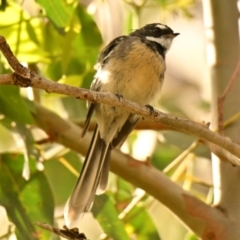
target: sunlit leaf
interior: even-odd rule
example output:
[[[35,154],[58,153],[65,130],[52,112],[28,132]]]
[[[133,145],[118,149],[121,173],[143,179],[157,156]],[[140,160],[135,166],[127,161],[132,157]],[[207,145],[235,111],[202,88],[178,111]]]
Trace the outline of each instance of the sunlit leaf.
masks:
[[[33,26],[32,25],[30,21],[27,21],[26,24],[26,29],[29,35],[29,36],[33,42],[35,42],[38,46],[39,44],[39,42],[38,37]]]
[[[194,234],[190,232],[188,232],[184,238],[183,240],[198,240],[199,238]]]
[[[0,148],[0,153],[11,152],[15,151],[15,153],[18,149],[17,145],[16,144],[15,140],[13,136],[13,132],[7,127],[5,125],[6,118],[1,120],[0,121],[0,133],[1,139],[4,139],[4,141],[1,141]],[[10,123],[9,124],[10,126]]]
[[[72,75],[68,76],[64,76],[64,77],[60,79],[59,83],[67,84],[69,85],[78,87],[81,86],[82,78],[81,76],[77,75]]]
[[[47,15],[54,23],[57,27],[62,28],[66,27],[68,25],[73,13],[74,9],[74,8],[73,4],[67,4],[66,1],[62,0],[36,0],[36,2],[40,4],[45,10]]]
[[[184,16],[189,18],[193,17],[193,15],[190,11],[191,9],[190,7],[197,1],[195,0],[155,0],[155,2],[159,4],[161,8],[161,10],[166,10],[171,15],[173,15],[181,12],[182,14],[183,12]]]
[[[28,13],[16,4],[11,1],[9,5],[4,12],[0,12],[0,19],[1,17],[0,25],[0,29],[1,33],[6,39],[14,54],[17,54],[18,60],[26,62],[39,62],[40,59],[45,60],[46,53],[40,48],[42,37],[41,30],[41,23],[40,19],[34,18],[30,19]]]

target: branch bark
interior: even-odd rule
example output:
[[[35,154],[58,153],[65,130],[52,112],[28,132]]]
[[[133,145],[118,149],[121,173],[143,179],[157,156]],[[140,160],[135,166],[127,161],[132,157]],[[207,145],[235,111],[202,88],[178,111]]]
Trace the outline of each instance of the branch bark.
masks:
[[[239,142],[240,122],[236,121],[227,128],[222,129],[224,119],[228,119],[235,115],[239,110],[239,99],[240,79],[237,75],[239,70],[239,66],[236,68],[240,58],[239,43],[239,25],[238,27],[239,12],[237,8],[237,1],[204,0],[203,3],[204,16],[207,42],[207,49],[213,50],[207,52],[208,61],[210,69],[210,74],[212,86],[212,105],[213,127],[219,130],[220,133],[231,138],[234,141]],[[232,167],[229,163],[221,161],[221,157],[219,158],[214,154],[212,160],[214,192],[214,204],[228,215],[231,221],[225,223],[227,227],[231,228],[231,232],[222,232],[217,239],[222,240],[231,240],[240,239],[240,231],[239,227],[240,217],[240,194],[238,186],[240,179],[240,169]],[[218,98],[221,97],[225,101],[218,106]],[[221,21],[223,18],[225,21]],[[236,69],[234,75],[234,69]]]

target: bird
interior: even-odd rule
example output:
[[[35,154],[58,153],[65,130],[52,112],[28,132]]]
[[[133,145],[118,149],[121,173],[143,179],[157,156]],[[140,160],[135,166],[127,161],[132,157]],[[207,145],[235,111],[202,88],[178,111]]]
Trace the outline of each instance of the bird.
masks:
[[[165,57],[167,52],[170,48],[173,40],[180,33],[175,33],[171,28],[166,25],[159,23],[151,23],[130,33],[129,35],[120,36],[111,41],[101,52],[96,65],[97,70],[91,85],[90,89],[99,92],[109,92],[142,105],[148,105],[159,98],[160,91],[164,80],[164,76],[166,69]],[[66,225],[73,227],[77,224],[78,219],[81,219],[84,213],[90,211],[94,201],[95,194],[101,194],[106,190],[110,165],[110,159],[112,150],[121,146],[134,128],[140,118],[138,115],[127,112],[122,109],[105,104],[93,103],[88,103],[88,111],[82,133],[82,138],[86,133],[93,113],[95,113],[97,123],[92,138],[81,172],[75,187],[64,209],[64,216]]]

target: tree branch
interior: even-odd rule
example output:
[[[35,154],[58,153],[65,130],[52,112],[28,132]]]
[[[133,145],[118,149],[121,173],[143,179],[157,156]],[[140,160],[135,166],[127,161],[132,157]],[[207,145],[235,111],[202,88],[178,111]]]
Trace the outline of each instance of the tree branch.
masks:
[[[231,235],[232,226],[228,224],[229,218],[221,209],[209,206],[192,195],[173,182],[166,176],[151,165],[134,159],[128,155],[124,154],[117,150],[114,150],[111,157],[111,171],[131,183],[144,190],[161,202],[175,214],[182,222],[202,239],[213,239],[212,235],[217,238],[214,239],[220,239],[220,236],[230,233]],[[55,136],[55,141],[71,149],[84,155],[86,155],[92,135],[88,132],[84,138],[84,141],[79,141],[81,133],[81,129],[70,121],[64,120],[54,113],[35,103],[36,111],[35,120],[41,129],[43,129],[48,135]]]
[[[161,202],[175,214],[183,223],[200,237],[209,235],[219,227],[219,223],[227,223],[227,218],[223,212],[220,209],[209,206],[181,188],[180,186],[173,182],[161,172],[151,165],[134,159],[130,156],[122,153],[118,150],[113,150],[111,157],[111,171],[136,186],[144,190]],[[44,108],[38,104],[35,104],[36,115],[35,120],[39,127],[44,130],[47,134],[55,136],[55,141],[71,149],[84,155],[86,154],[93,134],[87,133],[83,141],[79,141],[81,133],[81,128],[69,121],[64,120],[54,113]],[[201,238],[204,239],[211,239],[209,238]]]
[[[175,131],[178,129],[174,129],[162,124],[161,122],[156,122],[151,120],[145,119],[140,119],[137,124],[135,128],[133,129],[138,130],[153,130],[158,131],[171,130]],[[96,121],[95,119],[91,119],[91,121],[89,125],[88,131],[94,131],[96,125]],[[74,123],[81,127],[83,127],[85,122],[85,118],[75,121],[73,120]]]

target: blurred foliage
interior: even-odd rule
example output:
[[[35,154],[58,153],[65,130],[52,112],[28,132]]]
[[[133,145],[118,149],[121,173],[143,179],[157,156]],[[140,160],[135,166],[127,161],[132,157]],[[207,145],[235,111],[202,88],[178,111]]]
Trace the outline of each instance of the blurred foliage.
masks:
[[[165,13],[166,14],[177,14],[182,13],[186,16],[184,17],[191,17],[193,16],[190,10],[189,10],[191,5],[192,7],[193,5],[196,1],[197,0],[154,0],[150,1],[146,0],[124,0],[125,2],[133,7],[137,13],[143,9],[147,7],[155,7],[159,9],[160,11]]]
[[[53,212],[54,204],[51,190],[49,186],[48,182],[44,173],[36,169],[35,161],[31,159],[29,162],[31,174],[31,177],[29,181],[23,180],[22,174],[24,162],[24,157],[20,154],[1,154],[1,165],[0,184],[1,188],[0,195],[0,204],[5,207],[10,219],[16,226],[16,234],[19,239],[48,239],[50,234],[47,232],[42,232],[40,235],[33,223],[38,220],[53,224]]]
[[[32,116],[36,113],[33,105],[26,103],[26,98],[31,99],[56,112],[62,117],[81,121],[85,118],[86,108],[84,102],[64,96],[50,95],[40,90],[20,89],[14,86],[0,86],[0,198],[0,204],[6,208],[10,221],[14,223],[16,227],[15,233],[18,239],[52,239],[47,231],[41,231],[33,225],[33,221],[41,221],[53,224],[54,220],[54,207],[64,205],[76,182],[76,178],[59,159],[68,161],[77,171],[81,166],[80,157],[76,152],[53,143],[46,134],[37,127]],[[103,44],[101,35],[94,19],[77,0],[52,0],[18,1],[1,1],[0,12],[0,34],[4,36],[14,53],[22,64],[30,66],[44,76],[54,81],[80,87],[89,88],[94,74],[94,65]],[[148,198],[147,194],[130,210],[124,219],[118,219],[119,215],[131,201],[134,195],[135,188],[124,180],[111,176],[110,186],[107,194],[97,197],[93,209],[93,214],[106,234],[113,239],[161,239],[160,234],[162,229],[153,219],[157,217],[148,211]],[[183,12],[186,16],[191,16],[189,9],[195,0],[169,0],[135,1],[125,0],[125,3],[129,4],[138,10],[151,5],[172,14]],[[164,168],[189,145],[179,146],[158,141],[153,156],[153,164],[160,169]],[[5,59],[0,55],[0,74],[11,72]],[[192,235],[184,239],[195,239]]]

